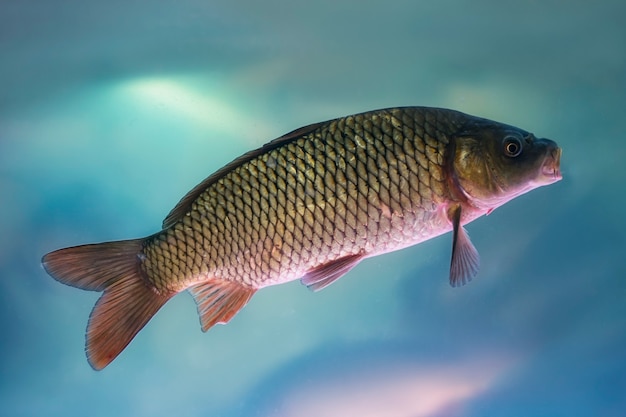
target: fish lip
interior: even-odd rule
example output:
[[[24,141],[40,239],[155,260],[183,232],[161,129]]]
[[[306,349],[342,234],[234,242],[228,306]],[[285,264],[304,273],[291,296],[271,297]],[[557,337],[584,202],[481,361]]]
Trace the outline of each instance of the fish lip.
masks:
[[[543,162],[541,167],[540,174],[543,180],[549,183],[556,182],[562,179],[562,176],[560,168],[560,159],[562,152],[561,148],[555,147],[549,151]]]

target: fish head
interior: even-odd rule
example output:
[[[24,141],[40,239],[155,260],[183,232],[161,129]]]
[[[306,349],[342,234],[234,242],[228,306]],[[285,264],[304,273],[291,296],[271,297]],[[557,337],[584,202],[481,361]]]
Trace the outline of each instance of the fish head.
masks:
[[[489,211],[524,193],[538,187],[548,185],[561,180],[560,163],[561,150],[553,140],[536,138],[533,134],[517,128],[485,120],[477,123],[454,137],[454,153],[452,163],[453,179],[455,184],[474,207]]]

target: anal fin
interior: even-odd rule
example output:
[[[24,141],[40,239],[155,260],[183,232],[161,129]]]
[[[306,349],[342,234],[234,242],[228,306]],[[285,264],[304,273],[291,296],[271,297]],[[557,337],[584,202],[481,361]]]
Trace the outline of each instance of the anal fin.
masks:
[[[256,290],[236,282],[217,279],[213,279],[189,288],[189,291],[192,295],[196,303],[202,329],[205,332],[214,325],[218,323],[224,324],[231,320],[239,310],[245,306]]]
[[[302,284],[306,285],[310,289],[314,291],[318,291],[328,286],[340,278],[347,273],[354,267],[364,258],[363,254],[360,253],[356,254],[348,255],[318,266],[307,272],[301,279]]]

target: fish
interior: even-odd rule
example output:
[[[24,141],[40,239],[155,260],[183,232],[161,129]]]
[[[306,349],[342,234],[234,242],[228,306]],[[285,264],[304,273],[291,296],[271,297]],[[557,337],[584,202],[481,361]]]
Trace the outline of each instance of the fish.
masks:
[[[466,284],[479,273],[479,255],[463,226],[529,190],[561,180],[560,162],[561,150],[553,140],[538,138],[525,130],[453,110],[427,107],[398,107],[360,113],[299,128],[235,159],[188,192],[166,217],[159,232],[144,238],[82,245],[57,250],[42,256],[42,266],[58,282],[85,290],[102,292],[89,317],[85,349],[88,361],[94,370],[101,370],[114,360],[157,312],[173,296],[187,289],[195,300],[202,330],[229,322],[260,288],[298,280],[314,292],[326,288],[367,258],[405,248],[452,231],[452,248],[449,281],[454,288]]]

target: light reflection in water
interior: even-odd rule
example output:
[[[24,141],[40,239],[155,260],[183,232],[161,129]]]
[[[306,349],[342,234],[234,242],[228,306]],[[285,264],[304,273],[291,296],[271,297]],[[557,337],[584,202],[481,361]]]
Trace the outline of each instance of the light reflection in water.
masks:
[[[505,358],[486,359],[470,358],[460,362],[436,366],[403,361],[394,363],[389,361],[371,366],[362,362],[357,366],[335,374],[326,374],[323,378],[310,380],[298,385],[290,392],[286,394],[278,411],[274,410],[271,415],[283,417],[340,417],[349,416],[372,417],[427,417],[460,415],[465,405],[487,391],[514,366],[518,361],[510,357]]]

